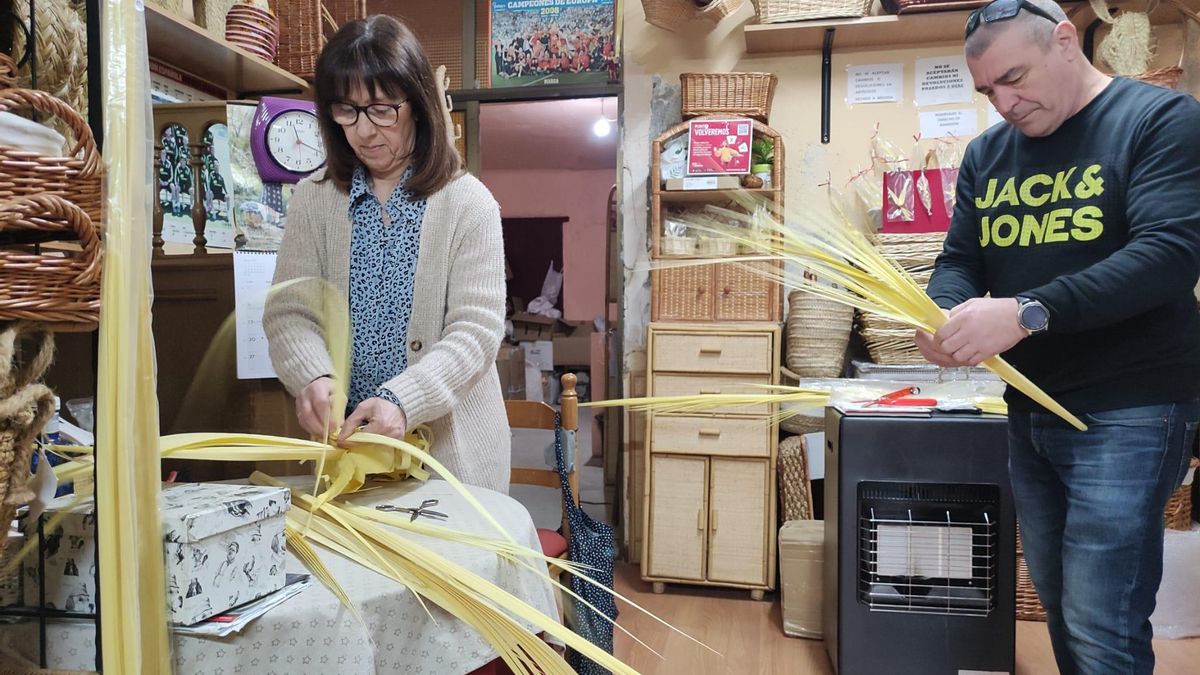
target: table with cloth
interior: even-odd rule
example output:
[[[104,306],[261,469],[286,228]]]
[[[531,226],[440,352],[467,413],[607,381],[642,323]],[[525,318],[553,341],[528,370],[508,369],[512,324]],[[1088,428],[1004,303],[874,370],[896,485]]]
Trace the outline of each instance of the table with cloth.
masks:
[[[493,662],[498,655],[479,633],[429,601],[423,603],[403,585],[314,544],[315,549],[361,613],[365,626],[357,621],[319,581],[248,625],[241,633],[218,639],[173,634],[173,653],[176,675],[231,675],[235,673],[291,675],[373,675],[377,673],[419,673],[445,675],[469,673]],[[487,579],[558,622],[555,594],[543,563],[533,561],[533,570],[474,547],[407,532],[403,535]],[[383,504],[418,506],[426,499],[438,499],[435,509],[450,516],[445,522],[424,519],[458,531],[500,536],[445,480],[408,481],[374,484],[347,499],[351,503],[372,507]],[[94,625],[89,621],[53,621],[47,630],[48,668],[94,670]],[[484,488],[468,487],[474,498],[521,544],[540,551],[537,533],[528,511],[512,498]],[[38,645],[36,622],[0,626],[0,652],[36,661]],[[289,573],[307,571],[290,552],[287,563]],[[311,478],[292,477],[287,481],[294,486],[311,489]]]

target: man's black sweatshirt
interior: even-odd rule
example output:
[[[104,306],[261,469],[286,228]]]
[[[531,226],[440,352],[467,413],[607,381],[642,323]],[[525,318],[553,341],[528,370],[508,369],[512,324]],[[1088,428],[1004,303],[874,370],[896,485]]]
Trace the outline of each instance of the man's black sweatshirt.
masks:
[[[1040,300],[1050,312],[1049,330],[1024,339],[1003,356],[1070,411],[1080,413],[1180,401],[1200,395],[1200,316],[1193,293],[1200,271],[1200,102],[1188,95],[1117,77],[1094,99],[1047,138],[1029,138],[1008,124],[997,124],[969,144],[959,175],[953,221],[927,292],[946,310],[974,296],[1023,297]],[[1036,410],[1041,408],[1010,386],[1005,398],[1013,409]]]

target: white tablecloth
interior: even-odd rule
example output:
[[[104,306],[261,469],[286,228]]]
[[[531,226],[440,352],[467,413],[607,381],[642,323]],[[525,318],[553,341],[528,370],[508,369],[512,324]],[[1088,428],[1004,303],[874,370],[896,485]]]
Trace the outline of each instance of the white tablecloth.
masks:
[[[320,556],[357,606],[367,626],[360,624],[319,581],[248,626],[242,633],[219,639],[174,635],[175,674],[180,675],[230,675],[237,673],[260,675],[366,675],[376,673],[421,673],[439,675],[467,673],[496,658],[495,652],[477,632],[428,601],[429,614],[405,586],[317,546]],[[495,555],[472,547],[406,533],[439,554],[481,575],[558,621],[554,592],[543,565],[534,565],[536,571],[501,560]],[[411,507],[431,498],[440,500],[436,510],[450,515],[444,526],[463,531],[494,535],[494,531],[445,481],[416,482],[388,483],[355,496],[351,502],[368,506],[389,503]],[[94,634],[92,622],[65,621],[52,623],[48,631],[49,668],[92,670]],[[521,543],[539,551],[537,533],[526,508],[511,498],[489,490],[471,487],[471,491],[489,513]],[[35,624],[0,625],[0,650],[30,659],[36,658],[38,644]],[[304,572],[302,565],[289,554],[288,572]]]

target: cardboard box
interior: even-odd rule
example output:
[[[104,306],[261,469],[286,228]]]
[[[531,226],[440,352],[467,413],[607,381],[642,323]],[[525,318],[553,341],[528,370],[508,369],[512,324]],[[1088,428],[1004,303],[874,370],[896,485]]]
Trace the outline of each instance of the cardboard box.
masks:
[[[160,513],[163,523],[170,620],[188,626],[280,589],[285,585],[285,560],[284,519],[290,504],[290,492],[284,488],[223,484],[173,484],[164,487],[160,500]],[[46,605],[51,608],[80,612],[95,612],[95,574],[94,503],[89,499],[70,509],[58,531],[46,533]],[[23,564],[25,604],[35,606],[38,600],[38,570],[36,558]],[[70,495],[54,500],[47,508],[47,517],[69,507],[74,498]]]
[[[581,366],[588,367],[591,363],[591,333],[586,333],[567,336],[557,336],[552,340],[553,346],[553,365],[558,366]]]
[[[673,191],[705,189],[737,189],[741,184],[739,176],[725,175],[713,175],[711,176],[699,176],[684,178],[668,179],[665,183],[665,190]]]
[[[525,350],[516,345],[502,344],[498,353],[496,363],[503,396],[507,400],[525,400],[526,396],[525,365]]]
[[[781,528],[778,536],[781,591],[781,606],[783,629],[788,636],[818,639],[823,638],[823,594],[824,522],[819,520],[797,520],[786,522]]]
[[[513,339],[519,342],[549,340],[556,334],[564,332],[565,326],[560,319],[552,318],[530,313],[517,311],[511,317],[513,328]]]

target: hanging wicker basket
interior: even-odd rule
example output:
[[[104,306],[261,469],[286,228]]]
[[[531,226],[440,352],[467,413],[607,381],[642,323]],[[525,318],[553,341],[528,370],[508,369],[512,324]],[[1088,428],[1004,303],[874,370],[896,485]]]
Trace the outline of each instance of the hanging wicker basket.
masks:
[[[650,24],[669,31],[677,31],[696,17],[696,8],[692,0],[641,0],[646,20]]]
[[[697,17],[712,22],[715,24],[720,22],[737,11],[745,4],[745,0],[712,0],[708,5],[697,11]]]

